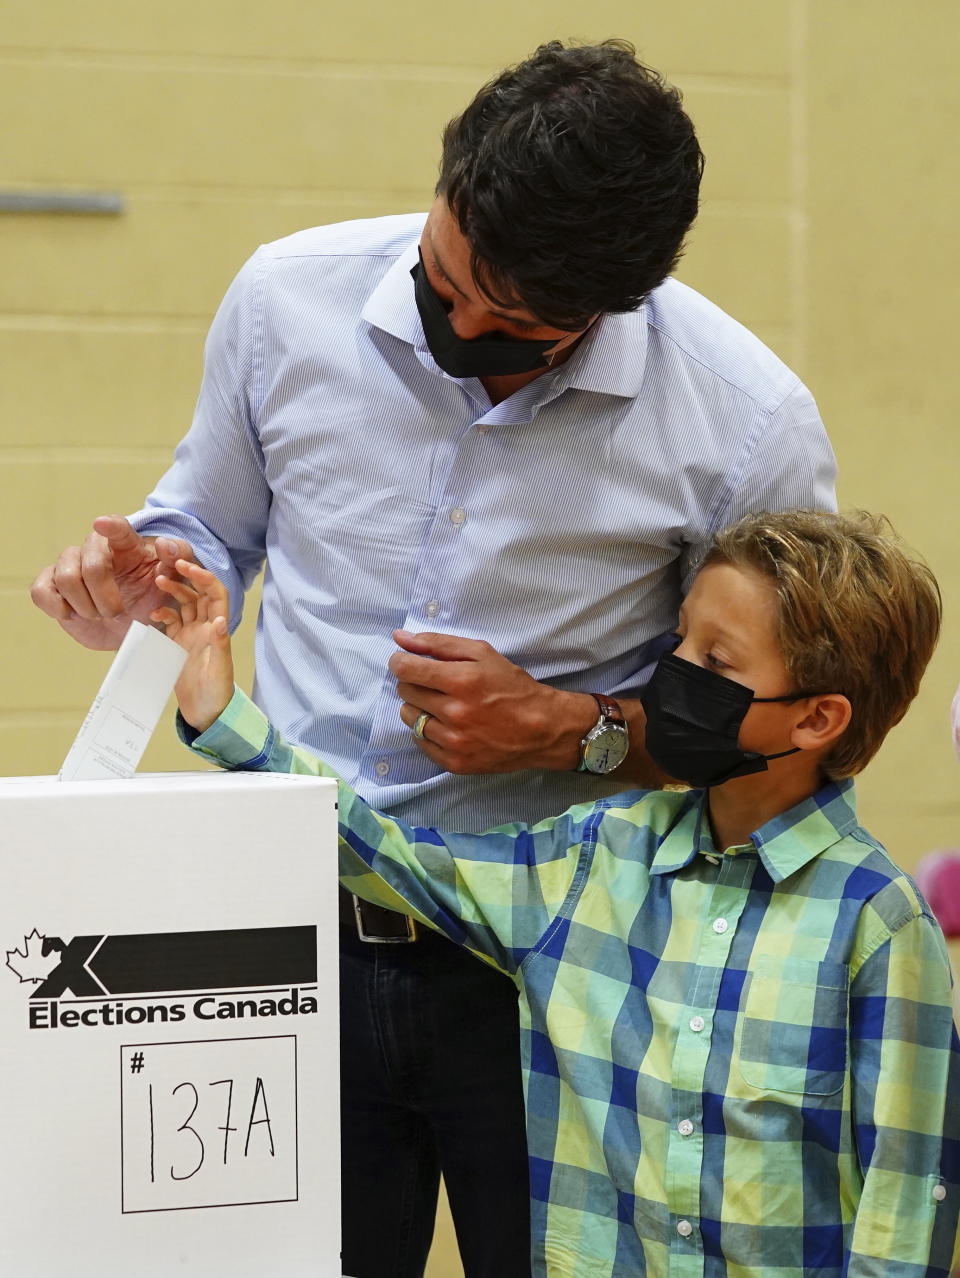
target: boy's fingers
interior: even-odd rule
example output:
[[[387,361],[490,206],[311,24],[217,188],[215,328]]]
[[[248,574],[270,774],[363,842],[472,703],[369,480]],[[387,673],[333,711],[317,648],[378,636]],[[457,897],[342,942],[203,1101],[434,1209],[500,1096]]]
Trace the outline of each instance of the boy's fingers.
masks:
[[[228,594],[226,588],[213,572],[187,560],[178,560],[175,565],[178,572],[192,583],[197,590],[206,596],[209,600],[225,609],[228,601]]]
[[[167,607],[161,607],[151,613],[151,619],[167,627],[179,625],[181,619],[179,614],[174,609]]]
[[[163,592],[170,595],[182,604],[192,605],[196,603],[197,594],[188,584],[175,581],[163,574],[158,574],[156,578],[156,584]]]
[[[194,562],[179,557],[174,564],[177,571],[198,585],[208,587],[219,581],[211,571]]]

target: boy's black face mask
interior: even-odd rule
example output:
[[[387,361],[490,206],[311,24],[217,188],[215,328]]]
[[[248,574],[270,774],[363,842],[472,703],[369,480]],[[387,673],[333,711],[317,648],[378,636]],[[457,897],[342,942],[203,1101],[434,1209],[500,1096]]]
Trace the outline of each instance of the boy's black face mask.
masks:
[[[646,748],[655,764],[670,776],[697,788],[716,786],[730,780],[767,770],[768,761],[798,752],[798,746],[769,756],[741,749],[737,741],[743,720],[752,703],[792,701],[814,694],[801,692],[777,697],[755,697],[751,689],[670,653],[661,658],[641,698],[646,718]]]
[[[453,329],[443,303],[430,284],[421,256],[411,272],[415,285],[415,298],[428,348],[439,367],[451,376],[458,378],[515,375],[549,367],[550,362],[545,353],[563,339],[538,340],[512,338],[500,333],[468,340],[459,337]]]

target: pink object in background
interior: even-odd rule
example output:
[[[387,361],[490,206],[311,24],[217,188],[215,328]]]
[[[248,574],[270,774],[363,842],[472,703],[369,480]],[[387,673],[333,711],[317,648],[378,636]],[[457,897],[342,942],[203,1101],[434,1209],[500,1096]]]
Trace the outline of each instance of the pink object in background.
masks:
[[[960,756],[960,688],[959,686],[952,703],[952,731],[954,746],[959,758]]]
[[[931,853],[924,857],[917,867],[914,877],[921,892],[929,904],[947,938],[960,938],[960,850],[945,850]]]

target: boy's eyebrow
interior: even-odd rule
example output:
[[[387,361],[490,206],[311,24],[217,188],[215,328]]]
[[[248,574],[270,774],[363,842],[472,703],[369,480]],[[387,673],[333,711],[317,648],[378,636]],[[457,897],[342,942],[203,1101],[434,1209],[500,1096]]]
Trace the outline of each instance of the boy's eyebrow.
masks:
[[[739,636],[710,620],[710,625],[714,636],[730,646],[737,655],[747,650],[743,636]],[[684,613],[685,609],[682,604],[678,612],[678,623],[685,621]]]

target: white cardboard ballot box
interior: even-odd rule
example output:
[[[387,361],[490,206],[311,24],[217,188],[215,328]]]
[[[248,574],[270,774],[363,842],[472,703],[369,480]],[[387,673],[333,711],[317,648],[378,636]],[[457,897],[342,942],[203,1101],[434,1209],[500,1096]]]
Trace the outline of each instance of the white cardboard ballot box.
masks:
[[[185,773],[67,784],[48,778],[0,780],[0,1087],[3,1145],[0,1163],[0,1273],[21,1278],[330,1278],[340,1274],[335,783],[316,778],[255,774]]]

